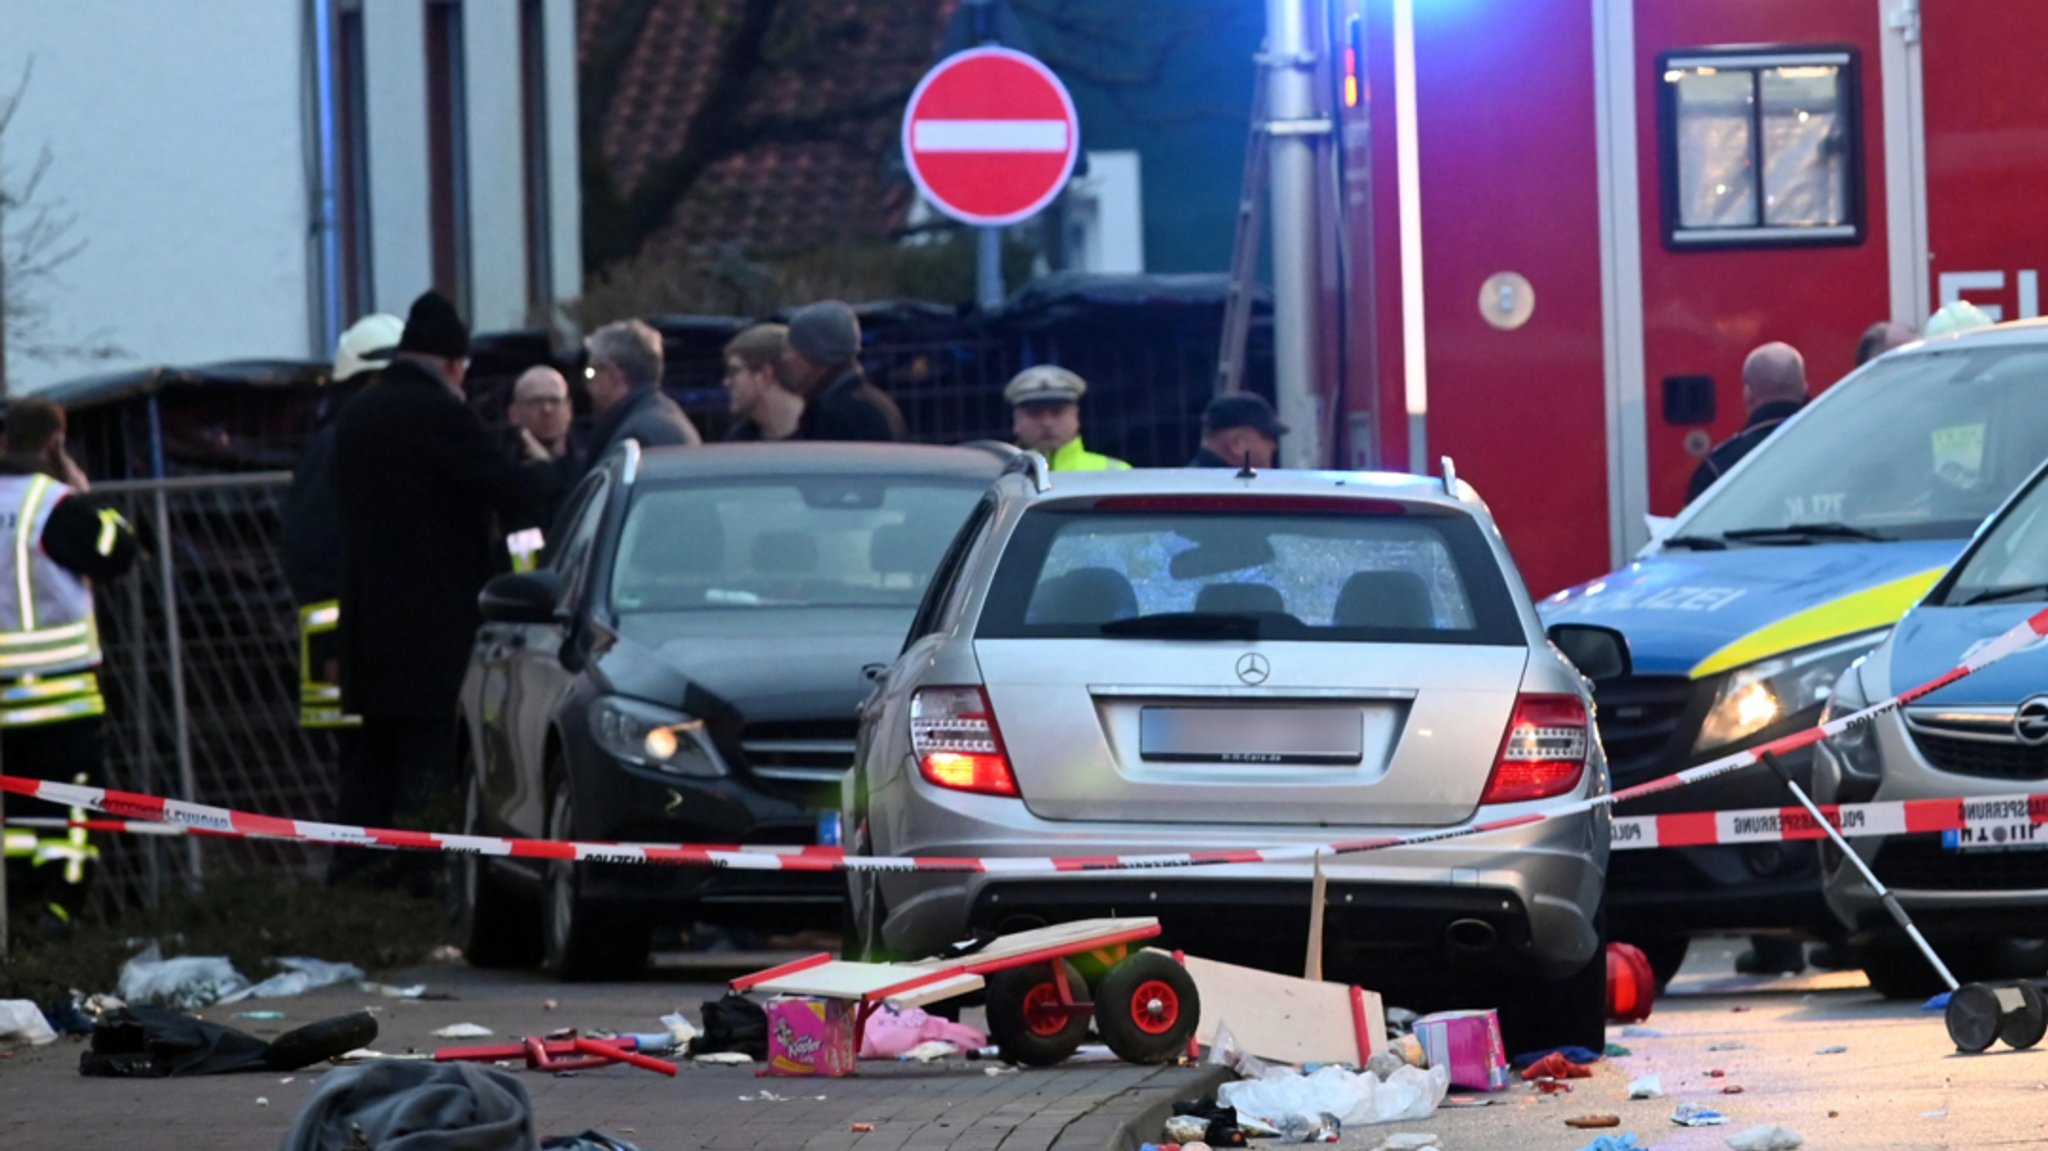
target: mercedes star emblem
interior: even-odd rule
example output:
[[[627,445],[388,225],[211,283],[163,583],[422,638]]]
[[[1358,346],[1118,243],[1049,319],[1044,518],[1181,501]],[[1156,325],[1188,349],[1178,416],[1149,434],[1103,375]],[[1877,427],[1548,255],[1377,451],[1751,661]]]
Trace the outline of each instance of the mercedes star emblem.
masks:
[[[2048,745],[2048,695],[2037,695],[2026,700],[2016,709],[2013,720],[2013,730],[2018,741],[2025,746],[2037,746]],[[1241,675],[1243,666],[1241,661],[1240,667]]]
[[[1247,685],[1256,686],[1264,683],[1270,676],[1270,665],[1266,657],[1255,652],[1245,654],[1238,659],[1235,668],[1238,678]],[[2043,738],[2048,740],[2048,730],[2044,730]],[[2044,725],[2048,725],[2048,716],[2044,716],[2043,721]],[[2043,699],[2044,706],[2048,706],[2048,699]]]

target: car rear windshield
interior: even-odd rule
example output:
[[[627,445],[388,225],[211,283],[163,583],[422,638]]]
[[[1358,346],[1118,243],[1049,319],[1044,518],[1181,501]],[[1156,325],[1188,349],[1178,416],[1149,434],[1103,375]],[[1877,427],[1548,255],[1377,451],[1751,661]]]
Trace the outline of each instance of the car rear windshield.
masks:
[[[787,607],[915,607],[950,541],[986,484],[916,477],[812,477],[642,487],[621,529],[611,587],[612,606],[620,613]]]
[[[1166,638],[1519,645],[1527,642],[1505,580],[1475,521],[1465,515],[1237,510],[1222,505],[1195,511],[1041,507],[1023,517],[1001,560],[975,634],[985,638]]]
[[[2048,457],[2048,348],[2005,346],[1954,350],[1882,360],[1824,396],[1805,414],[1756,448],[1743,470],[1712,490],[1680,531],[1690,537],[1735,537],[1803,524],[1844,525],[1832,538],[1853,539],[1865,534],[1888,538],[1963,539]]]

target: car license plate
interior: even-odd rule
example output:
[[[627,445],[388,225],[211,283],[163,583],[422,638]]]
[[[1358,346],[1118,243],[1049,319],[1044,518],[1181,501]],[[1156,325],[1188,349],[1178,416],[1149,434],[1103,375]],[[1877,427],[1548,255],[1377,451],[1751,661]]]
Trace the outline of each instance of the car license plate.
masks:
[[[839,811],[827,811],[818,813],[816,843],[820,846],[841,846],[841,816]]]
[[[1276,763],[1340,766],[1357,765],[1363,757],[1363,715],[1357,708],[1191,708],[1145,707],[1140,715],[1140,753],[1144,759],[1163,762]]]
[[[1971,828],[1947,830],[1942,833],[1942,846],[1949,851],[1982,853],[1990,852],[2048,851],[2048,835],[2042,832],[2043,825],[2030,822],[1992,824]]]

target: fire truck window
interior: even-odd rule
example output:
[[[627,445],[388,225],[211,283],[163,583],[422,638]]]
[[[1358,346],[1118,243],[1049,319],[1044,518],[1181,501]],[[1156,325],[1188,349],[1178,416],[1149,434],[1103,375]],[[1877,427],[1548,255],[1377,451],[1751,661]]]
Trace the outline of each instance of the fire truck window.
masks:
[[[1672,247],[1721,247],[1751,244],[1852,243],[1860,240],[1853,54],[1844,51],[1762,52],[1746,49],[1666,53],[1659,61],[1663,83],[1660,103],[1665,235]]]

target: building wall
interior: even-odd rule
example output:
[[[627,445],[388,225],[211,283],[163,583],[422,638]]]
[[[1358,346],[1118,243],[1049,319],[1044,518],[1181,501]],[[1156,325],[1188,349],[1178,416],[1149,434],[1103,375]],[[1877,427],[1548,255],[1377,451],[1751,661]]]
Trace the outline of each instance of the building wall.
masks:
[[[125,352],[118,360],[37,362],[10,347],[7,366],[10,390],[19,393],[89,372],[146,363],[305,355],[313,325],[307,221],[309,194],[302,122],[305,113],[302,6],[273,0],[188,0],[140,4],[125,0],[6,1],[0,20],[0,92],[11,93],[31,60],[34,68],[20,111],[6,135],[4,167],[18,179],[45,148],[53,158],[37,200],[64,205],[86,247],[36,294],[51,315],[52,335],[74,341],[109,340]]]

